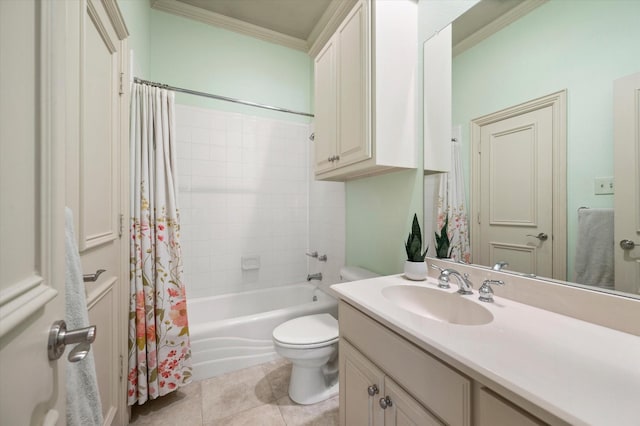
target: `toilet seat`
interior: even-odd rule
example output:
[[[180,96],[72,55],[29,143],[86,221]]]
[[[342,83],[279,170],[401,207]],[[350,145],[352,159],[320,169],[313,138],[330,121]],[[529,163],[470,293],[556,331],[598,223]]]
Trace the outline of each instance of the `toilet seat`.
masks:
[[[300,317],[285,322],[275,328],[273,332],[273,339],[279,345],[283,347],[289,348],[310,349],[329,345],[339,341],[339,336],[338,321],[328,313],[319,314]]]

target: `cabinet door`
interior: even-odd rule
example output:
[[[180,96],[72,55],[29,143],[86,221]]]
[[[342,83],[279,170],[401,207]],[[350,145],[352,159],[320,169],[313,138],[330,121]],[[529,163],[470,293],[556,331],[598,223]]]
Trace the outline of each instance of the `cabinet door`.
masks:
[[[386,376],[385,381],[385,388],[384,398],[387,398],[387,406],[384,410],[384,422],[385,426],[441,426],[444,424],[439,421],[428,411],[423,407],[392,380]]]
[[[340,422],[342,426],[357,426],[361,425],[374,426],[382,426],[384,422],[383,413],[378,401],[384,393],[384,375],[378,368],[344,340],[341,340],[339,356],[340,362],[339,368],[340,374]]]
[[[336,78],[336,51],[335,38],[331,38],[315,59],[315,107],[314,134],[316,174],[331,170],[335,163],[329,159],[336,155],[337,133],[336,121],[337,123],[336,96],[337,85]]]
[[[342,167],[371,157],[371,146],[369,134],[369,66],[368,19],[367,4],[361,1],[354,8],[343,22],[336,34],[338,46],[337,70],[338,76],[338,138],[337,153],[339,157],[336,163],[336,167]]]

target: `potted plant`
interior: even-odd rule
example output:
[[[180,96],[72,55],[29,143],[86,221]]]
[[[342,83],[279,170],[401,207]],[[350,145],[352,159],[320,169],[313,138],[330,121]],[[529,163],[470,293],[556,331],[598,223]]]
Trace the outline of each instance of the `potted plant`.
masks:
[[[405,277],[411,280],[425,280],[427,277],[427,268],[424,260],[428,249],[422,252],[422,238],[420,226],[416,214],[414,214],[411,230],[406,242],[405,247],[407,255],[407,260],[404,267],[404,273]]]
[[[436,258],[450,258],[451,252],[450,245],[450,241],[447,233],[448,225],[448,215],[445,215],[445,221],[440,231],[440,235],[437,233],[435,233],[436,249]]]

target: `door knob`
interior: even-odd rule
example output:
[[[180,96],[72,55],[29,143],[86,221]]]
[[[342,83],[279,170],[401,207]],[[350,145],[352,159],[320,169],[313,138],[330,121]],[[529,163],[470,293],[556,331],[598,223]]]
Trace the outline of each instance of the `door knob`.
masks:
[[[78,344],[70,353],[68,357],[70,362],[77,362],[85,358],[89,352],[91,343],[95,342],[96,334],[96,326],[94,325],[84,328],[73,330],[67,330],[65,320],[59,320],[53,323],[49,333],[48,346],[48,356],[51,361],[59,359],[64,352],[66,345],[71,344]]]
[[[376,384],[373,385],[369,386],[368,385],[367,392],[368,390],[368,395],[373,396],[379,393],[379,390]]]
[[[528,236],[536,238],[540,240],[541,241],[545,241],[548,239],[548,235],[545,233],[541,232],[537,235],[528,234],[525,236]]]
[[[620,247],[624,250],[631,250],[635,248],[635,242],[631,240],[625,239],[624,239],[620,241]]]
[[[383,398],[380,398],[379,403],[382,409],[386,409],[388,407],[394,406],[393,405],[392,401],[389,396],[387,396]]]

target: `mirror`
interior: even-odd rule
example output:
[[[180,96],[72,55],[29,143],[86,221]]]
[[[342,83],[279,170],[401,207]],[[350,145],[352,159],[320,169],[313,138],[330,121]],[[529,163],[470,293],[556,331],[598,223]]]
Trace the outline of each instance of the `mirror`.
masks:
[[[566,275],[555,279],[576,284],[576,258],[578,250],[578,216],[580,207],[613,209],[615,195],[596,187],[601,181],[607,184],[615,177],[614,156],[613,86],[615,80],[640,71],[640,55],[636,54],[640,36],[640,26],[636,24],[640,11],[640,1],[597,0],[586,2],[551,1],[537,2],[538,6],[504,28],[472,46],[468,39],[461,43],[456,42],[457,25],[472,18],[479,4],[453,22],[454,54],[452,65],[452,122],[455,129],[458,124],[461,130],[460,140],[468,211],[472,211],[469,194],[473,185],[471,181],[471,121],[495,112],[561,91],[566,89],[566,201]],[[436,175],[425,177],[425,207],[439,190]],[[639,284],[635,282],[629,295],[637,296]],[[484,1],[480,3],[523,3],[500,0]],[[589,285],[590,289],[610,291],[607,287]],[[425,223],[433,223],[435,218],[427,216]],[[473,253],[472,262],[477,263],[478,255]],[[460,52],[460,44],[467,48]],[[631,145],[629,155],[634,155]]]

